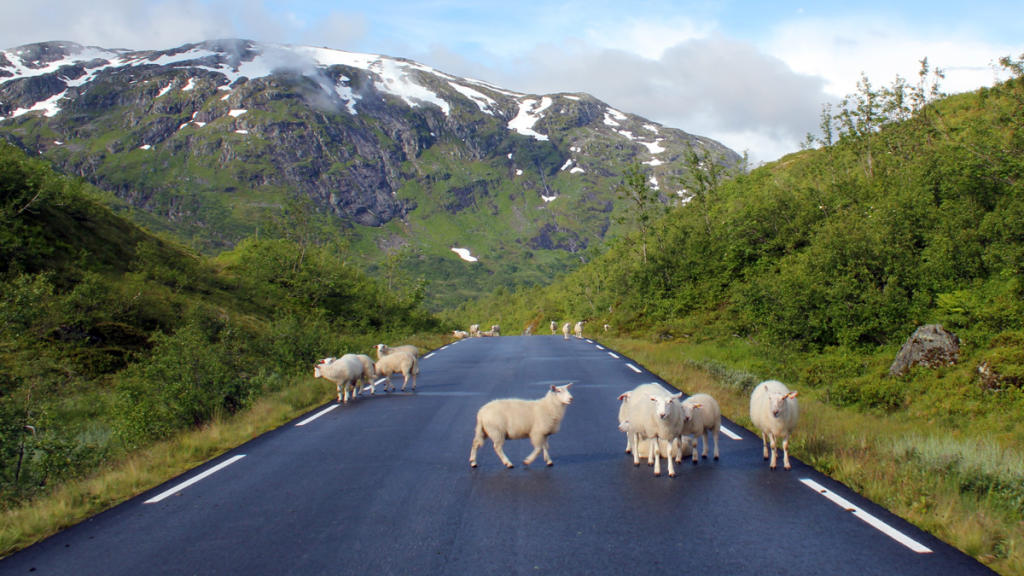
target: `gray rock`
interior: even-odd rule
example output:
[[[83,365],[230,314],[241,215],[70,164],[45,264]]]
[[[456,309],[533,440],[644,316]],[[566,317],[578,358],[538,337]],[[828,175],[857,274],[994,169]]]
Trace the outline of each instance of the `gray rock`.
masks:
[[[902,376],[914,366],[933,367],[955,365],[959,361],[960,341],[958,337],[937,324],[920,326],[907,340],[901,349],[889,370],[890,375],[897,376]]]

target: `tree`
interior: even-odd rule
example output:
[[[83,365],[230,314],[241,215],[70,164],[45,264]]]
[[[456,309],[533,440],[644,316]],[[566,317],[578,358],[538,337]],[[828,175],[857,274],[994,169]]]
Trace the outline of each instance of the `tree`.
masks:
[[[655,215],[668,209],[661,202],[659,194],[649,183],[649,176],[639,163],[634,163],[626,169],[622,182],[616,188],[617,197],[627,203],[627,210],[625,214],[618,217],[618,222],[626,224],[635,224],[640,240],[640,251],[642,263],[647,264],[648,239]]]

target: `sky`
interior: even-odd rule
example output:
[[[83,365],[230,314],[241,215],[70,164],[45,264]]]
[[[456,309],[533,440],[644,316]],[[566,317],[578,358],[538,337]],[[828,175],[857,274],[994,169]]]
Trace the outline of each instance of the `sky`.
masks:
[[[1024,55],[1024,2],[865,0],[841,2],[650,0],[434,0],[417,2],[397,0],[51,0],[0,0],[0,49],[56,39],[109,48],[162,49],[217,38],[241,38],[409,58],[450,74],[481,80],[523,93],[586,92],[619,109],[674,128],[715,139],[760,164],[798,150],[808,133],[816,133],[823,105],[855,92],[863,74],[875,88],[891,85],[898,76],[916,84],[923,57],[946,74],[939,87],[946,93],[970,91],[1003,79],[997,64],[999,57]]]

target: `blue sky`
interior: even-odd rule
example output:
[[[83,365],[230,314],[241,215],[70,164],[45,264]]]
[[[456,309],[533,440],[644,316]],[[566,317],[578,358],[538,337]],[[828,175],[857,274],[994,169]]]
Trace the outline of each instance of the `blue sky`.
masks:
[[[877,86],[889,85],[898,74],[915,82],[921,57],[947,72],[941,87],[947,92],[969,91],[996,80],[995,62],[1000,56],[1024,54],[1024,2],[864,1],[852,2],[605,0],[500,1],[438,0],[419,2],[392,0],[333,1],[315,0],[56,0],[32,2],[3,1],[0,35],[5,48],[47,40],[67,40],[110,48],[162,49],[213,38],[238,37],[261,41],[311,45],[409,58],[452,74],[472,77],[525,93],[588,92],[615,107],[688,132],[712,137],[758,161],[769,161],[796,150],[808,132],[815,131],[822,105],[854,91],[862,72]]]

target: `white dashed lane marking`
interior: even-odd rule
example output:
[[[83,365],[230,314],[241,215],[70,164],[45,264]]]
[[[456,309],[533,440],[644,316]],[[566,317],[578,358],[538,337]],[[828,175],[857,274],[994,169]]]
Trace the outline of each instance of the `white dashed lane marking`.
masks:
[[[219,471],[245,457],[245,455],[237,455],[198,475],[187,481],[183,482],[164,492],[144,502],[150,504],[159,502],[166,498],[175,494],[194,484]]]
[[[332,405],[309,417],[299,422],[294,426],[298,427],[303,426],[313,421],[338,407],[338,404],[332,404]]]
[[[637,373],[642,373],[642,370],[635,366],[631,363],[627,363],[627,367],[628,367],[632,370]]]
[[[883,533],[917,553],[931,553],[932,550],[865,511],[811,479],[806,478],[799,481],[821,494],[831,501]]]

